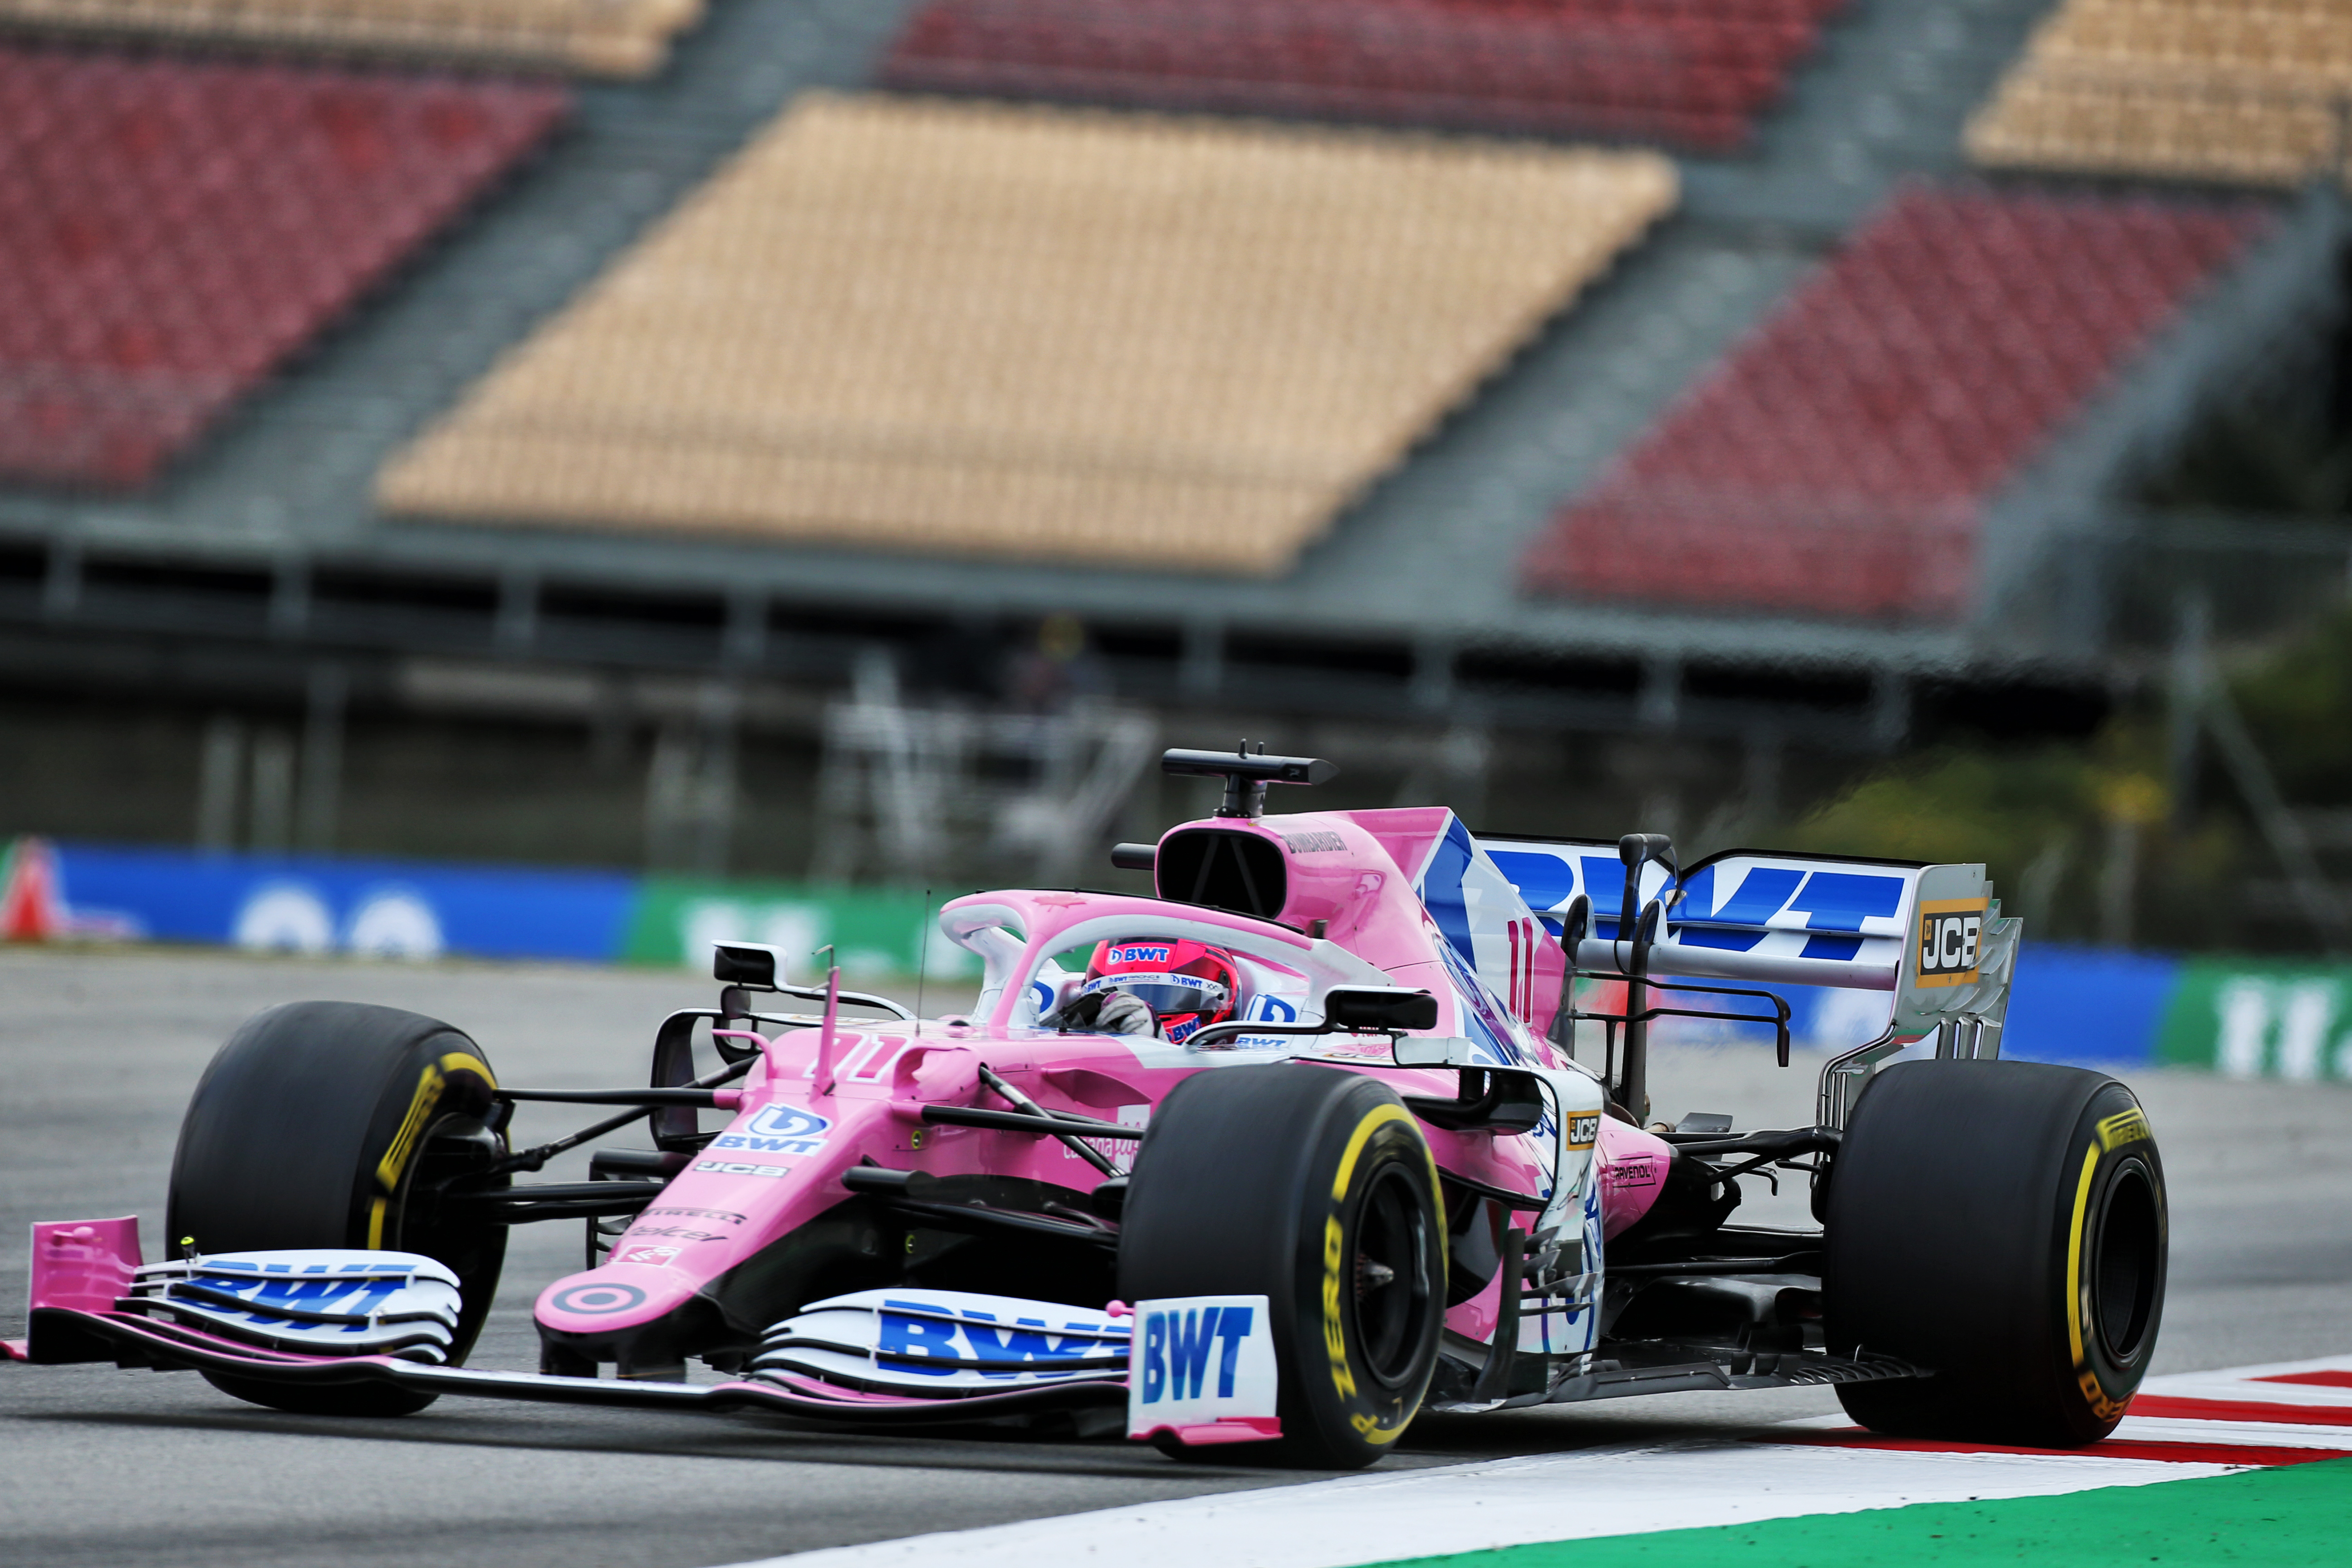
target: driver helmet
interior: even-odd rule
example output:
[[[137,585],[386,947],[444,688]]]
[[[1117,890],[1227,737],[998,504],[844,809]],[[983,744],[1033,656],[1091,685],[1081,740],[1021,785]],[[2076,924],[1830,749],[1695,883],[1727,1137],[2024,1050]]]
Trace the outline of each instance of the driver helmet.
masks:
[[[1098,943],[1092,955],[1078,996],[1096,995],[1116,991],[1134,995],[1151,1010],[1164,1039],[1181,1045],[1202,1027],[1233,1018],[1239,999],[1239,975],[1229,951],[1188,939],[1139,938]]]

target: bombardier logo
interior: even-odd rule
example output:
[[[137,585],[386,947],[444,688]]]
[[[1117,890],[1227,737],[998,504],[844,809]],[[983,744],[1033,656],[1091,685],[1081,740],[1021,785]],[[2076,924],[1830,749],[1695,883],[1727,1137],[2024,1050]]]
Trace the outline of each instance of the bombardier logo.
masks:
[[[1981,935],[1989,907],[1988,899],[1923,902],[1918,917],[1916,957],[1917,984],[1925,988],[1945,987],[1978,982]]]

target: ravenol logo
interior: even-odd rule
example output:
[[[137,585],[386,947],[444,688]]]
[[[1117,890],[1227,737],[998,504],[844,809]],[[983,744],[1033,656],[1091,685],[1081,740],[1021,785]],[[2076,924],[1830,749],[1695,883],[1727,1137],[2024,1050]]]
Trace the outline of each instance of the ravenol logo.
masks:
[[[1917,942],[1917,984],[1924,988],[1944,987],[1978,982],[1980,939],[1989,907],[1988,899],[1928,901],[1920,906]]]
[[[1163,963],[1169,962],[1172,949],[1167,945],[1129,945],[1111,948],[1108,961],[1113,964],[1147,963]]]
[[[808,1110],[783,1105],[770,1105],[760,1110],[742,1131],[724,1133],[713,1141],[712,1147],[774,1154],[810,1155],[821,1151],[833,1123],[825,1117]]]
[[[1255,1316],[1253,1308],[1228,1306],[1148,1312],[1143,1326],[1144,1352],[1140,1398],[1144,1405],[1201,1398],[1213,1358],[1216,1363],[1216,1398],[1234,1397],[1241,1345],[1250,1333]],[[1222,1345],[1222,1355],[1212,1354]]]

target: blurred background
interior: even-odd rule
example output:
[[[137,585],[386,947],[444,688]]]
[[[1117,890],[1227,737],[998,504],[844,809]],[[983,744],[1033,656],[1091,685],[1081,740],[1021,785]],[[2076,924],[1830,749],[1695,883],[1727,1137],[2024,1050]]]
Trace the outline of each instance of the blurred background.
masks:
[[[1154,766],[1160,747],[1253,742],[1338,762],[1340,780],[1275,810],[1444,803],[1494,834],[1672,833],[1685,858],[1739,844],[1987,863],[2030,935],[2015,1039],[2046,1051],[2352,1079],[2352,409],[2344,178],[2352,163],[2352,5],[2299,0],[0,0],[0,918],[12,939],[226,942],[303,952],[680,963],[717,934],[835,946],[865,973],[919,968],[931,907],[989,882],[1138,887],[1105,853],[1213,804]]]

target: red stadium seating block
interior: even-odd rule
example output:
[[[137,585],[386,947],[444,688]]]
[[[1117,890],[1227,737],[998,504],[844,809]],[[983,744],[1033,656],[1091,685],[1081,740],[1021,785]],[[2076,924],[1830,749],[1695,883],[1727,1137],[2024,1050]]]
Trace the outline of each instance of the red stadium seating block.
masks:
[[[535,84],[322,68],[128,58],[34,47],[0,48],[0,474],[37,482],[111,489],[142,487],[551,132],[568,106],[564,89]]]
[[[1974,584],[1974,544],[1984,506],[2207,284],[2276,220],[2265,206],[1938,189],[1914,184],[1867,222],[1782,307],[1694,386],[1595,485],[1563,511],[1523,559],[1524,584],[1537,594],[1679,606],[1948,622],[1965,614]]]
[[[1841,0],[935,0],[917,12],[889,51],[881,77],[887,87],[1230,112],[1286,114],[1522,132],[1604,135],[1727,152],[1741,145]]]

